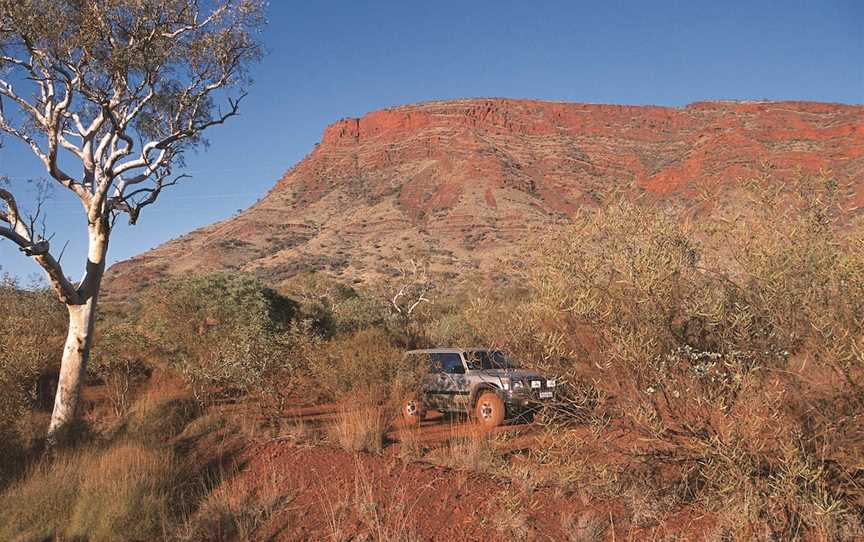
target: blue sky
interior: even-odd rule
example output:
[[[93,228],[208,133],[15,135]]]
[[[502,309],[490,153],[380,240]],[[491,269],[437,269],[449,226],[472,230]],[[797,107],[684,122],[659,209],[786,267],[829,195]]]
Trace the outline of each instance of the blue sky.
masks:
[[[288,169],[313,149],[327,123],[391,105],[446,98],[494,96],[598,103],[680,105],[707,99],[793,99],[864,104],[864,2],[853,0],[824,1],[668,2],[563,1],[301,2],[272,0],[264,39],[269,55],[253,71],[255,83],[238,119],[209,131],[210,147],[188,157],[186,170],[194,179],[162,196],[157,204],[146,209],[136,227],[118,226],[113,235],[108,257],[111,262],[130,257],[195,228],[225,218],[255,202]],[[83,263],[85,222],[76,199],[58,188],[48,206],[48,224],[56,248],[69,241],[63,261],[67,273],[77,280]],[[8,140],[0,153],[0,174],[11,176],[13,185],[45,175],[26,149]],[[8,242],[0,241],[0,267],[23,278],[40,270]]]

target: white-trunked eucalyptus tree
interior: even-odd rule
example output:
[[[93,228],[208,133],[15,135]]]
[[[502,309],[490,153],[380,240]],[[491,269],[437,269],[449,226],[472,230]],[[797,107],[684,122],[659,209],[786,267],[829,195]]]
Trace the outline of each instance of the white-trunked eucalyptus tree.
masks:
[[[51,178],[79,198],[87,223],[88,250],[86,265],[80,282],[70,282],[46,238],[19,211],[13,182],[0,189],[0,236],[10,240],[43,268],[53,289],[68,309],[69,324],[48,438],[51,446],[75,418],[94,331],[95,314],[112,226],[123,213],[133,225],[145,207],[155,202],[164,189],[179,179],[173,171],[181,164],[184,152],[204,142],[201,132],[236,115],[248,82],[247,68],[262,57],[259,33],[264,23],[264,2],[253,0],[0,0],[0,128],[5,137],[18,139],[35,154]]]

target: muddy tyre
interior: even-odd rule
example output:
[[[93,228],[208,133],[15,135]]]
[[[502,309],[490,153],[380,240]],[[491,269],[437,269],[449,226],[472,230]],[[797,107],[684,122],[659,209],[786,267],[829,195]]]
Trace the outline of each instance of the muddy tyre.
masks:
[[[402,406],[401,415],[404,423],[408,426],[414,426],[419,425],[422,420],[425,416],[425,408],[416,395],[411,395],[403,402]]]
[[[484,428],[489,429],[499,426],[504,422],[506,415],[506,411],[504,402],[498,394],[492,391],[485,391],[480,394],[475,404],[474,411],[474,417],[479,425]]]

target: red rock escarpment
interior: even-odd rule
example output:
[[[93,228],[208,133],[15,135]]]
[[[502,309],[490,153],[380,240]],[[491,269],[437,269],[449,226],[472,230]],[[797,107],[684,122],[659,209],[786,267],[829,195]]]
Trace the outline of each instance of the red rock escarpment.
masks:
[[[197,231],[111,268],[117,290],[156,274],[225,269],[249,270],[276,284],[303,270],[322,270],[354,280],[369,280],[392,274],[395,263],[420,253],[439,271],[454,273],[495,269],[498,258],[524,246],[552,224],[561,222],[582,205],[592,205],[611,191],[641,192],[656,198],[686,198],[705,188],[720,189],[769,170],[779,183],[790,176],[828,171],[839,180],[857,187],[857,204],[864,207],[864,106],[801,102],[702,102],[681,108],[582,104],[500,99],[467,99],[396,107],[338,121],[327,128],[315,150],[283,176],[264,199],[240,215]]]

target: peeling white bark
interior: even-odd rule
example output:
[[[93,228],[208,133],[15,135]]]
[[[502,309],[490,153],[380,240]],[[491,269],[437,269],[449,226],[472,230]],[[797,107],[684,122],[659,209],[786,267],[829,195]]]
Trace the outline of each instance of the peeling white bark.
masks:
[[[80,396],[80,391],[85,379],[90,349],[92,342],[96,310],[96,297],[87,301],[84,305],[68,306],[69,320],[69,326],[66,340],[61,360],[61,366],[53,410],[48,431],[48,439],[50,444],[56,444],[61,434],[77,416]]]
[[[87,270],[79,289],[79,295],[82,299],[81,304],[66,304],[70,320],[62,357],[57,391],[48,432],[48,446],[52,446],[62,439],[63,432],[78,415],[81,388],[85,382],[87,368],[95,327],[97,302],[105,267],[105,259],[108,243],[108,233],[97,226],[91,226],[88,233],[89,242]]]

